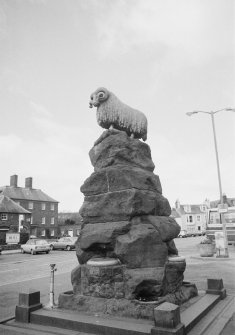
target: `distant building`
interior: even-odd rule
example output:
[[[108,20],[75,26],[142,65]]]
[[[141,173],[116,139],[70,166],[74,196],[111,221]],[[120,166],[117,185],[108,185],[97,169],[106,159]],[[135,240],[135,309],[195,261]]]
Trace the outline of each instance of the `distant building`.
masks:
[[[59,229],[60,235],[61,236],[65,236],[67,235],[75,237],[79,235],[80,233],[82,223],[82,219],[78,212],[62,212],[58,214]]]
[[[235,198],[227,198],[227,197],[224,193],[223,195],[223,203],[228,205],[228,207],[234,207],[235,205]],[[217,208],[218,206],[221,202],[221,200],[214,200],[216,201],[211,201],[210,204],[210,208]]]
[[[208,204],[206,200],[203,204],[196,205],[190,204],[180,204],[179,200],[177,200],[175,204],[175,208],[172,209],[172,217],[174,217],[177,222],[181,227],[181,230],[185,230],[188,232],[186,233],[195,234],[200,234],[200,233],[205,231],[206,229],[206,223]]]
[[[5,195],[0,195],[0,244],[5,243],[5,239],[6,233],[11,231],[14,232],[20,232],[23,228],[25,231],[29,231],[29,230],[31,219],[31,213]]]
[[[33,181],[32,177],[25,178],[25,187],[18,187],[18,176],[14,175],[10,177],[10,186],[4,186],[0,187],[0,195],[6,196],[25,209],[31,213],[30,230],[30,235],[34,235],[38,237],[47,238],[57,236],[58,228],[58,201],[52,198],[39,189],[33,189]]]

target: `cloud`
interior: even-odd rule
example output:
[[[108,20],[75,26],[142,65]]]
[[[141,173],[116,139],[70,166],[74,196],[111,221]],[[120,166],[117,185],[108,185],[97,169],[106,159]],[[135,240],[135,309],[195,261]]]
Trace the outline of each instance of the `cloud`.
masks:
[[[231,6],[231,2],[224,3],[220,1],[194,1],[186,0],[176,1],[172,0],[160,1],[152,0],[140,1],[112,1],[112,4],[103,9],[108,2],[102,2],[103,7],[99,6],[97,12],[95,19],[100,47],[99,49],[101,56],[105,58],[122,56],[133,49],[133,47],[150,45],[154,48],[156,44],[168,47],[172,55],[171,60],[175,57],[190,58],[191,62],[199,62],[207,60],[214,54],[218,54],[225,55],[228,50],[228,44],[232,44],[232,26],[227,22],[232,19]]]

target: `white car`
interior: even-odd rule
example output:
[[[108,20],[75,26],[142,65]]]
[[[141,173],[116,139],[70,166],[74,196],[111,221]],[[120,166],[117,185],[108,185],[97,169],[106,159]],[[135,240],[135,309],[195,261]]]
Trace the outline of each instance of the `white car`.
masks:
[[[36,255],[34,254],[39,253],[44,252],[48,254],[50,251],[50,246],[47,241],[46,241],[42,239],[29,239],[26,244],[21,245],[21,253],[31,253],[32,255]]]

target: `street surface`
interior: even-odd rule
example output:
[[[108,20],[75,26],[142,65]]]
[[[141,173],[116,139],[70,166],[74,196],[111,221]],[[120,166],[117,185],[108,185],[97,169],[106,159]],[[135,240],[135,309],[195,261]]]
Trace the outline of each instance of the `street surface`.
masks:
[[[72,289],[70,278],[71,271],[78,263],[75,251],[52,251],[48,254],[39,254],[35,255],[27,254],[5,254],[0,255],[0,320],[10,317],[15,315],[15,307],[18,303],[19,293],[24,292],[30,288],[35,289],[40,291],[41,298],[41,302],[46,305],[49,301],[50,279],[50,268],[49,264],[54,263],[56,264],[57,270],[55,273],[55,300],[57,300],[60,293]]]
[[[235,246],[229,246],[229,258],[204,257],[200,257],[199,249],[198,246],[201,240],[206,237],[189,237],[187,238],[178,238],[174,240],[179,252],[179,255],[186,257],[186,269],[184,273],[185,280],[196,284],[199,290],[205,290],[207,287],[207,278],[223,279],[224,286],[228,294],[235,296]]]
[[[55,273],[55,300],[57,300],[60,293],[67,291],[72,289],[70,278],[71,270],[78,265],[75,251],[52,251],[48,254],[33,255],[29,254],[5,254],[0,255],[0,320],[13,316],[15,312],[15,307],[18,302],[19,293],[24,292],[30,288],[40,290],[41,296],[41,302],[46,305],[49,301],[50,275],[50,269],[49,264],[56,263],[57,270]],[[228,294],[235,296],[235,247],[229,246],[230,259],[217,259],[216,257],[206,258],[199,256],[198,244],[203,237],[190,237],[188,238],[176,238],[175,242],[181,256],[186,257],[186,263],[185,280],[196,284],[199,290],[205,290],[207,285],[207,278],[222,278]]]

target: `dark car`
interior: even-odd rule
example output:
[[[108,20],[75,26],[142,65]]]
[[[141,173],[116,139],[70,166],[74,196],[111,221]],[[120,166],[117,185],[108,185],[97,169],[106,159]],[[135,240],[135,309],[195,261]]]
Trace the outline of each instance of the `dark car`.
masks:
[[[70,250],[75,249],[75,244],[77,240],[77,237],[62,237],[56,241],[51,243],[50,245],[52,250],[58,250],[58,249],[70,251]]]

